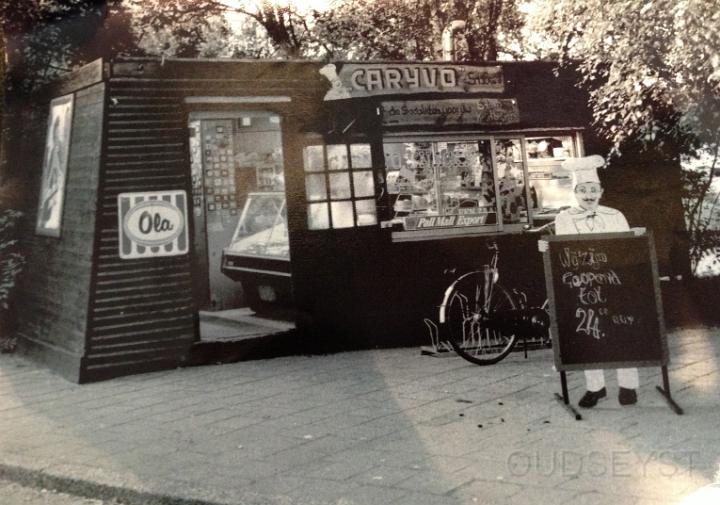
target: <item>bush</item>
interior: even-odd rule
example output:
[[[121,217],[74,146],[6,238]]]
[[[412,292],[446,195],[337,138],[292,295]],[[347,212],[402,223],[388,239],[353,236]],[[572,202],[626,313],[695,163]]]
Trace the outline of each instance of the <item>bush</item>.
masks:
[[[17,237],[19,223],[22,213],[14,210],[0,211],[0,351],[5,352],[11,352],[15,346],[15,340],[10,330],[12,321],[12,312],[10,308],[14,289],[16,284],[17,278],[23,267],[25,262],[24,256],[21,254]]]

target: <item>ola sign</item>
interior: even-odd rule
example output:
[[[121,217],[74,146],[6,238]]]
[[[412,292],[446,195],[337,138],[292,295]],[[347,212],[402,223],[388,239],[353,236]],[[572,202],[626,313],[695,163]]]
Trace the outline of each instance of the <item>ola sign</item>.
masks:
[[[119,256],[125,259],[180,255],[188,252],[187,211],[187,199],[185,191],[165,191],[149,193],[123,193],[118,196],[119,238]]]

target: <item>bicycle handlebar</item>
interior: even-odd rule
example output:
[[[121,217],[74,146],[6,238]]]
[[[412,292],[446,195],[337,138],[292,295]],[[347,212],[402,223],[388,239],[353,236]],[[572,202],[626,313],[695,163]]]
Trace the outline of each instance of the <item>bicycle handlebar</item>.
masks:
[[[535,234],[542,233],[554,233],[554,228],[555,222],[551,222],[544,225],[534,228],[529,225],[525,225],[523,228],[523,233]]]

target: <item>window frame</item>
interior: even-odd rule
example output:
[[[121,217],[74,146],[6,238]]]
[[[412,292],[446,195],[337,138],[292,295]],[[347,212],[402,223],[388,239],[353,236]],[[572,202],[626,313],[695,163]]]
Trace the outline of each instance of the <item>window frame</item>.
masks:
[[[524,131],[475,132],[471,131],[442,134],[426,132],[417,133],[387,132],[382,136],[381,144],[392,143],[427,142],[453,142],[478,143],[484,140],[490,142],[493,168],[493,181],[495,189],[495,208],[498,218],[496,223],[474,226],[429,229],[425,230],[400,230],[393,226],[400,224],[396,219],[391,218],[380,223],[381,228],[391,228],[393,242],[425,240],[466,236],[521,233],[525,225],[533,226],[538,218],[532,213],[529,171],[529,161],[527,151],[527,139],[546,136],[571,136],[576,157],[584,156],[582,129],[569,127],[560,129],[535,129]],[[524,187],[524,194],[527,210],[527,221],[522,223],[505,223],[502,216],[497,169],[495,141],[500,139],[519,140],[523,165]],[[387,168],[383,157],[383,179],[387,180]]]
[[[374,161],[372,141],[364,138],[352,139],[329,139],[321,136],[307,135],[302,144],[302,163],[304,191],[304,200],[306,215],[306,229],[310,231],[341,230],[375,227],[379,226],[380,219],[377,201],[379,190],[375,175],[376,169]],[[368,172],[372,180],[372,195],[357,196],[355,174]],[[324,205],[327,218],[327,226],[317,227],[312,227],[310,220],[310,205]],[[308,180],[313,175],[322,175],[324,183],[324,198],[310,199]],[[370,158],[367,166],[354,167],[352,159],[352,149],[354,145],[366,146]],[[372,202],[375,217],[373,223],[365,224],[359,224],[358,202]],[[322,167],[318,169],[308,170],[306,152],[309,147],[320,147],[322,151]],[[349,196],[333,197],[332,175],[343,175],[347,175],[347,188],[349,192]],[[342,146],[347,163],[337,169],[331,169],[329,153],[331,146]],[[345,226],[341,226],[336,217],[340,212],[333,212],[333,205],[349,204],[352,215],[352,224]]]

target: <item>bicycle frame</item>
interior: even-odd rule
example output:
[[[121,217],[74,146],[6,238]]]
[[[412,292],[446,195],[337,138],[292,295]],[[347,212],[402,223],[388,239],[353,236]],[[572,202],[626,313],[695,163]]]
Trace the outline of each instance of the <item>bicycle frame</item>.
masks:
[[[499,271],[497,267],[499,256],[499,249],[496,242],[494,240],[488,244],[488,249],[492,251],[492,256],[489,264],[483,265],[483,270],[471,271],[466,273],[457,278],[445,291],[442,302],[439,307],[439,317],[438,319],[440,324],[445,324],[446,320],[446,312],[450,297],[456,285],[468,276],[474,275],[479,272],[483,272],[484,276],[484,300],[488,301],[491,297],[493,289],[499,279]],[[482,307],[487,310],[488,306]]]
[[[527,294],[516,289],[509,291],[498,283],[500,276],[498,267],[499,251],[497,243],[492,239],[487,245],[492,254],[489,262],[480,269],[464,273],[453,281],[445,291],[438,312],[439,328],[426,320],[434,346],[437,339],[436,349],[440,344],[440,333],[444,335],[443,343],[450,342],[454,350],[465,359],[479,365],[495,363],[503,359],[511,352],[518,338],[523,339],[525,354],[527,358],[528,339],[545,346],[549,343],[549,317],[547,313],[548,299],[540,306],[530,306],[527,302]],[[525,232],[538,233],[551,229],[553,222],[535,229],[527,228]],[[492,350],[486,356],[483,350],[487,344],[491,350],[495,345],[498,351],[494,356]],[[499,305],[494,305],[499,300],[505,300]],[[482,352],[481,357],[476,351]],[[433,326],[435,330],[433,339]]]

